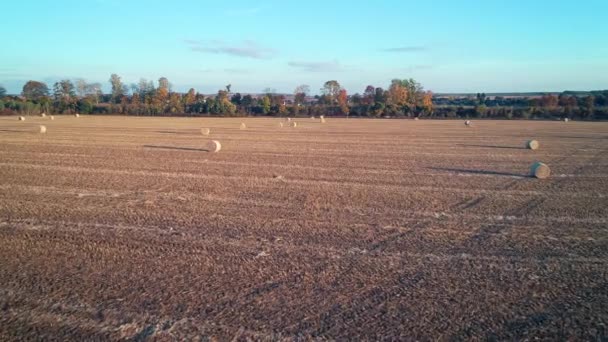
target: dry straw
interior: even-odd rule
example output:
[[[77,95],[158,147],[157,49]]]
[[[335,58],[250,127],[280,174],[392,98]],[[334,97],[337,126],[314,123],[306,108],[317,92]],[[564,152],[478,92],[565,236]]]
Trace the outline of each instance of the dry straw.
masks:
[[[539,148],[539,142],[536,140],[530,140],[526,142],[526,147],[527,149],[536,150]]]
[[[78,114],[73,115],[77,118],[81,116]]]
[[[549,177],[551,172],[549,167],[545,164],[541,162],[537,162],[532,165],[530,170],[531,176],[540,179],[545,179]]]
[[[246,124],[245,123],[241,123],[240,125],[240,129],[243,130],[247,128]]]
[[[21,116],[17,119],[20,121],[25,121],[25,117]]]
[[[46,126],[42,125],[40,125],[39,128],[39,133],[46,133],[47,129]]]
[[[219,141],[215,140],[212,140],[207,143],[207,149],[209,152],[216,153],[220,151],[221,149],[221,144]]]
[[[201,128],[201,134],[205,136],[208,136],[210,133],[210,129],[208,128]]]

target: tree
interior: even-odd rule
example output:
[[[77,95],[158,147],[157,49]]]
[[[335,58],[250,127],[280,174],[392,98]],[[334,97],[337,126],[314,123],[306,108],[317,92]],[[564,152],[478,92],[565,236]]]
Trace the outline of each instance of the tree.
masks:
[[[307,85],[301,85],[297,87],[296,87],[294,91],[294,104],[297,106],[303,105],[305,102],[305,100],[308,95],[310,91],[310,87]]]
[[[41,98],[49,95],[49,91],[48,87],[45,83],[37,81],[30,80],[24,85],[22,90],[22,94],[26,99],[31,100],[37,100]]]
[[[74,84],[69,80],[65,79],[55,83],[53,87],[53,93],[55,100],[60,101],[58,100],[70,101],[76,96]]]
[[[229,94],[231,93],[231,89],[232,85],[230,84],[229,84],[225,86],[227,93]]]
[[[337,99],[341,114],[344,114],[348,116],[349,112],[348,101],[347,91],[345,89],[341,89],[339,92]]]
[[[7,92],[6,89],[7,88],[4,88],[1,84],[0,87],[0,98],[1,98],[5,97]]]
[[[428,92],[425,92],[422,98],[422,106],[423,111],[431,115],[433,112],[433,103],[432,98],[433,100],[433,93],[430,91],[426,91]]]
[[[271,104],[270,96],[266,95],[262,98],[262,102],[261,102],[263,114],[267,114],[270,112]]]
[[[341,87],[337,80],[331,80],[326,82],[321,90],[322,94],[326,95],[328,98],[330,103],[333,103],[337,98],[341,89]]]
[[[362,100],[362,104],[367,105],[369,105],[368,106],[373,104],[375,95],[375,88],[373,85],[369,85],[365,88]]]
[[[160,77],[158,81],[158,89],[161,90],[166,91],[167,95],[171,90],[171,85],[167,78],[165,77]]]
[[[125,92],[125,87],[122,82],[120,77],[116,74],[112,74],[110,79],[109,81],[111,84],[111,92],[112,98],[115,103],[119,102],[121,97],[125,95],[126,91]]]
[[[408,94],[407,89],[403,86],[399,80],[393,80],[389,88],[389,94],[388,98],[390,103],[399,107],[405,106],[407,104]]]

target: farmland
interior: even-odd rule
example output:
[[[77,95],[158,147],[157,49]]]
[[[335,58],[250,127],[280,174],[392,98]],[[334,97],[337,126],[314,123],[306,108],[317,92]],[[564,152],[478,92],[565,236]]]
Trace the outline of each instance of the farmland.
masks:
[[[217,340],[342,339],[564,339],[608,339],[608,123],[500,121],[476,121],[470,128],[461,121],[330,119],[324,124],[309,118],[299,119],[297,128],[279,126],[280,119],[236,118],[152,118],[105,116],[55,116],[55,120],[31,116],[21,123],[14,117],[0,117],[0,340],[32,339],[57,340]],[[530,165],[539,160],[551,166],[551,177],[542,181],[528,176]],[[222,142],[220,153],[208,153],[203,146],[212,138]],[[524,149],[529,138],[541,142],[538,151]],[[47,126],[47,134],[39,134],[40,124]],[[210,128],[209,137],[201,134],[202,127]]]

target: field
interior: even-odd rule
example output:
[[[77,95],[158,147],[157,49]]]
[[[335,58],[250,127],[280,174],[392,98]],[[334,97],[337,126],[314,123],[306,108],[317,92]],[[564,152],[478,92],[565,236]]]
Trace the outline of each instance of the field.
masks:
[[[608,338],[608,123],[497,121],[478,121],[466,128],[461,121],[328,119],[327,123],[298,118],[298,128],[279,127],[279,119],[160,118],[57,116],[53,122],[46,118],[0,118],[0,340],[249,340],[312,339],[365,340],[394,339],[443,340],[497,339],[600,340]],[[552,169],[552,177],[541,181],[527,176],[534,161],[545,161]],[[222,142],[220,153],[207,153],[203,147],[210,138]],[[542,146],[536,152],[524,148],[525,140],[537,138]],[[202,126],[212,129],[209,138],[199,134]],[[47,134],[37,133],[39,124],[47,125]]]

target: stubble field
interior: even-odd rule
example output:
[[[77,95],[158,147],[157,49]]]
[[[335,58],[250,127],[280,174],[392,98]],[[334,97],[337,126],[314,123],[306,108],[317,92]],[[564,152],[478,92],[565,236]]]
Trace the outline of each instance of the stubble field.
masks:
[[[159,118],[56,116],[54,122],[46,118],[0,118],[0,340],[225,340],[336,339],[343,340],[416,339],[572,339],[601,340],[608,336],[608,123],[499,121],[479,121],[468,129],[461,121],[328,119],[326,123],[298,118],[298,128],[279,127],[280,119]],[[543,181],[527,177],[532,162],[545,161],[552,169],[552,177]],[[204,151],[205,142],[211,139],[220,140],[223,149],[217,154]],[[542,146],[537,151],[525,150],[524,141],[537,138]],[[209,138],[199,134],[202,126],[212,129]],[[47,134],[37,133],[39,124],[47,125]]]

